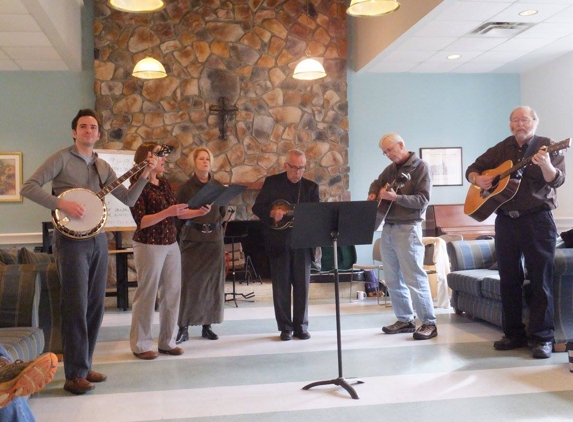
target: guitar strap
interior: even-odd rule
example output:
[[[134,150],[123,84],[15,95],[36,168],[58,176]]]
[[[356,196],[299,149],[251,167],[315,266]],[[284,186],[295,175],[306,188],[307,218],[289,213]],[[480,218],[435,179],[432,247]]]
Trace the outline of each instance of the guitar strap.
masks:
[[[538,150],[537,146],[539,142],[538,141],[538,137],[534,135],[528,144],[528,146],[523,157],[522,157],[520,161],[534,155]],[[516,171],[516,178],[520,179],[522,178],[525,167],[523,167]]]
[[[98,165],[98,164],[100,161],[99,157],[95,157],[93,162],[98,176],[99,180],[100,189],[103,189],[105,185],[104,185]]]

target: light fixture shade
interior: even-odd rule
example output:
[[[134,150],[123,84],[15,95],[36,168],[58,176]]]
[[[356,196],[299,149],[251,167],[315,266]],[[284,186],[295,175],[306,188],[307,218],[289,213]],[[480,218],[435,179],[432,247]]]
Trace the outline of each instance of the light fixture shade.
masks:
[[[293,78],[301,80],[313,80],[321,78],[326,77],[326,73],[321,63],[314,59],[310,58],[307,58],[298,63],[298,64],[295,68],[293,75]]]
[[[108,5],[113,8],[120,11],[124,12],[139,13],[144,13],[155,12],[165,7],[165,2],[162,0],[108,0]]]
[[[396,10],[400,7],[400,2],[393,0],[352,0],[350,5],[346,12],[351,16],[362,17],[373,17],[388,14]]]
[[[151,57],[146,57],[138,62],[135,66],[132,75],[135,77],[142,79],[156,79],[163,78],[167,76],[164,66],[157,60]]]

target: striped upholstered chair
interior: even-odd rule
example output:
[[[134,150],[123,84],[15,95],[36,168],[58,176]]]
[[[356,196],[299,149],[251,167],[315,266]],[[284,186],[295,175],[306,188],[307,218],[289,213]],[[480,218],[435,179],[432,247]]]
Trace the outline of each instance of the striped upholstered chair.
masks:
[[[44,349],[44,335],[38,324],[39,312],[40,283],[38,273],[33,265],[24,265],[12,264],[8,265],[0,264],[0,341],[14,359],[19,359],[26,361],[33,359],[42,353]]]

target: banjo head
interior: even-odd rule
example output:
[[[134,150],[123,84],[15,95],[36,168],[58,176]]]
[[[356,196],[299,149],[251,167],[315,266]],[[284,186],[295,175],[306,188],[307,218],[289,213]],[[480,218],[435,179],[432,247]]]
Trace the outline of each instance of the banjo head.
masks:
[[[81,188],[75,188],[62,193],[58,197],[69,201],[73,201],[82,204],[85,210],[83,218],[79,219],[71,217],[57,208],[53,213],[54,226],[63,234],[68,237],[75,239],[86,239],[97,235],[104,227],[107,216],[107,205],[95,193],[89,190]]]

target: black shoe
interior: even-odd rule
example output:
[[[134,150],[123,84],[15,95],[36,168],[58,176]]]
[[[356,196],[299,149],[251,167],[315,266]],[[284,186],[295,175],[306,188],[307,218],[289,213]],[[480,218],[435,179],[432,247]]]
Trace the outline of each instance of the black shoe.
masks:
[[[218,340],[219,337],[211,330],[211,326],[209,325],[203,325],[202,332],[202,337],[211,340]]]
[[[280,338],[280,340],[284,341],[288,341],[292,339],[292,336],[291,331],[281,331]]]
[[[550,358],[552,353],[553,341],[546,342],[542,341],[536,341],[534,344],[532,351],[532,356],[535,358],[539,359],[543,359]]]
[[[311,336],[309,332],[305,331],[299,331],[301,332],[294,331],[293,336],[298,338],[301,340],[306,340],[311,338]]]
[[[188,327],[179,327],[179,329],[178,333],[176,337],[176,344],[179,344],[185,341],[188,341],[189,339]]]
[[[517,348],[528,347],[527,337],[508,337],[504,336],[502,339],[494,342],[494,348],[497,350],[501,350],[503,351],[508,350],[512,350]]]

